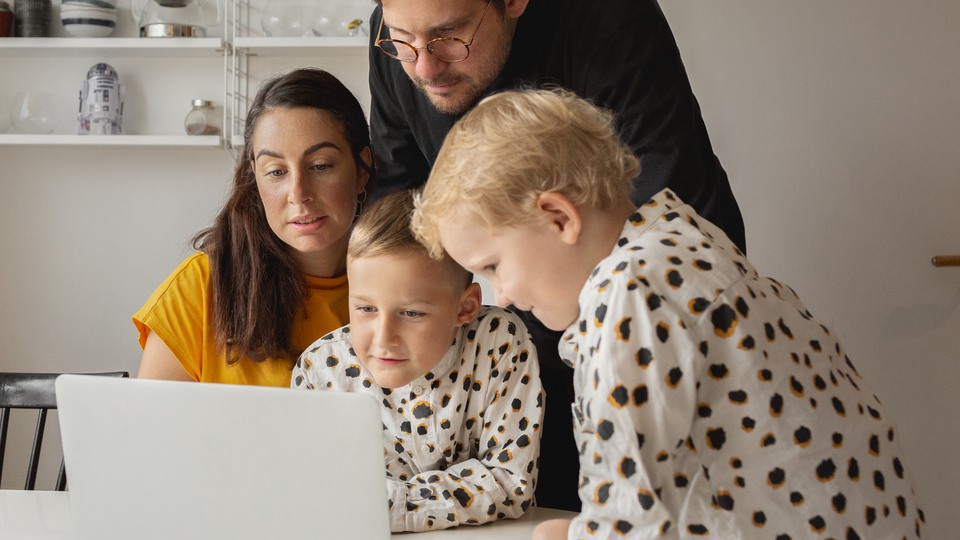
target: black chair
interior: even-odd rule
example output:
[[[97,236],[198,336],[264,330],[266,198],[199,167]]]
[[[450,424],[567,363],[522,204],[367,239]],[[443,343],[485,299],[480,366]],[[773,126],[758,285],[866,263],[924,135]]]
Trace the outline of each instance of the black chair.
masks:
[[[55,381],[60,373],[0,373],[0,478],[1,480],[9,420],[12,409],[39,409],[38,418],[24,490],[33,490],[35,486],[38,466],[47,413],[51,409],[56,409]],[[64,491],[66,486],[66,475],[62,459],[56,485],[56,491]],[[129,373],[124,371],[116,372],[92,373],[90,375],[121,377],[129,377]]]

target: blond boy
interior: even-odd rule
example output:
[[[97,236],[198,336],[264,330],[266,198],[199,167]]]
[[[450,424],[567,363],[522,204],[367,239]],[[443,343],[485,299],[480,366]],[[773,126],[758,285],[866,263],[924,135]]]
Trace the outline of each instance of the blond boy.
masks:
[[[829,329],[814,319],[789,287],[760,275],[721,230],[702,218],[668,189],[660,192],[638,209],[628,202],[628,184],[640,165],[615,136],[611,115],[564,91],[507,92],[485,99],[450,131],[417,206],[413,228],[434,254],[444,253],[492,283],[498,303],[532,311],[551,329],[565,330],[560,353],[574,368],[576,434],[580,451],[582,513],[570,522],[547,522],[534,535],[540,538],[820,538],[898,538],[922,536],[923,515],[916,502],[894,428]]]
[[[319,339],[301,355],[292,373],[292,388],[368,393],[383,403],[384,444],[392,531],[423,531],[518,517],[531,506],[536,482],[543,400],[536,353],[524,326],[514,314],[499,308],[481,306],[480,286],[472,282],[472,276],[450,258],[432,259],[410,232],[409,221],[413,208],[410,192],[398,192],[380,199],[366,211],[355,226],[348,247],[347,269],[350,282],[350,324]]]

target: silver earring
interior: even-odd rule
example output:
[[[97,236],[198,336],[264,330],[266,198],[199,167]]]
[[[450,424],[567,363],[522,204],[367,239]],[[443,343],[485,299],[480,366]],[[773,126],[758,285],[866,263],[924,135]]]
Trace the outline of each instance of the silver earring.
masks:
[[[367,198],[367,193],[365,187],[357,197],[357,203],[356,207],[355,218],[359,218],[363,210],[363,205]]]

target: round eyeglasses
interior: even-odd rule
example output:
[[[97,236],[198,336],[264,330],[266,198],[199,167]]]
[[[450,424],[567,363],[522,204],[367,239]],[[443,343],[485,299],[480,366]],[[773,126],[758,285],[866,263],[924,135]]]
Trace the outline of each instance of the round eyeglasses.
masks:
[[[491,1],[488,0],[480,19],[468,42],[454,37],[438,37],[428,41],[424,47],[416,47],[406,41],[387,38],[388,39],[380,39],[383,25],[383,15],[381,19],[378,29],[375,45],[386,55],[402,62],[415,62],[418,58],[420,50],[426,50],[439,60],[450,63],[456,63],[465,60],[469,55],[471,46],[485,17]]]

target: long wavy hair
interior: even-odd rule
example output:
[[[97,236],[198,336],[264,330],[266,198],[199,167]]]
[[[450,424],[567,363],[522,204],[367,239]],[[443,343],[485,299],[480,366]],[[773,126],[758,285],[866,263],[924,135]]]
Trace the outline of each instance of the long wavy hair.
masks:
[[[258,122],[267,111],[280,108],[310,107],[327,112],[340,123],[357,166],[370,174],[370,183],[375,181],[375,170],[361,158],[361,152],[370,146],[369,128],[362,107],[353,94],[333,75],[318,69],[299,69],[266,81],[261,87],[248,110],[244,130],[244,146],[237,160],[231,192],[211,227],[198,233],[192,240],[193,247],[206,253],[210,261],[212,288],[212,324],[217,347],[225,352],[227,363],[237,363],[243,356],[258,361],[268,358],[295,358],[300,351],[293,351],[291,340],[294,317],[306,298],[307,286],[286,244],[274,234],[268,223],[255,179],[251,140]]]

